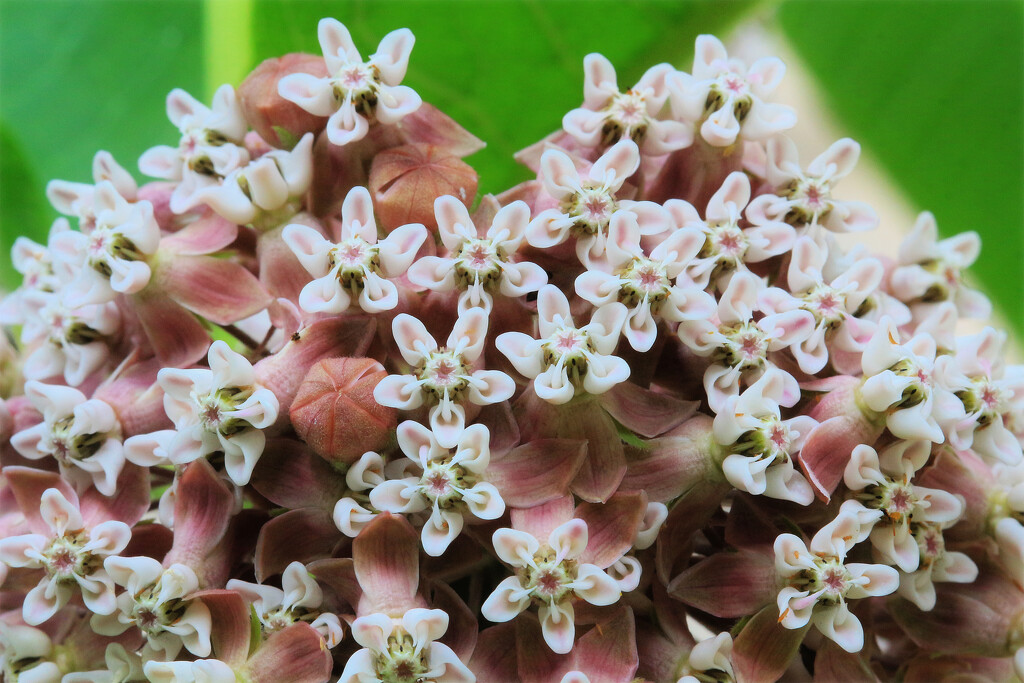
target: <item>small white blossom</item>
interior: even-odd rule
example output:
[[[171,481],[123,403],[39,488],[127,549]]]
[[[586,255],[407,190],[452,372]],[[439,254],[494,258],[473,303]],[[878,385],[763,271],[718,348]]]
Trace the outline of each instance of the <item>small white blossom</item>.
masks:
[[[238,487],[247,484],[265,445],[265,435],[262,430],[276,422],[279,408],[278,400],[272,391],[257,385],[252,365],[242,356],[232,351],[224,341],[217,340],[211,345],[208,355],[209,369],[188,369],[163,368],[158,375],[158,382],[165,393],[164,407],[175,426],[177,433],[168,446],[168,458],[176,464],[183,464],[218,451],[223,451],[226,471]]]
[[[48,620],[71,599],[77,587],[87,608],[97,614],[111,614],[116,608],[113,581],[102,565],[105,558],[120,553],[127,545],[131,536],[131,529],[121,521],[105,521],[87,529],[76,501],[68,501],[58,489],[50,488],[43,493],[40,503],[40,515],[51,531],[49,535],[29,534],[0,539],[0,561],[11,567],[23,567],[46,570],[41,580],[24,598],[22,613],[26,623],[36,625]]]
[[[167,96],[167,113],[170,120],[180,131],[182,136],[177,148],[161,145],[147,150],[139,160],[139,168],[145,175],[178,182],[170,198],[170,209],[176,213],[184,213],[201,202],[201,193],[204,189],[218,186],[227,175],[248,163],[251,157],[242,142],[248,128],[235,90],[228,84],[219,87],[214,96],[212,108],[205,106],[181,89],[175,89]]]
[[[648,235],[663,232],[671,226],[671,218],[664,208],[652,202],[618,199],[616,195],[626,180],[636,172],[640,163],[639,149],[632,140],[623,139],[611,147],[594,163],[583,178],[570,157],[559,149],[549,149],[542,155],[540,163],[540,178],[547,193],[559,203],[559,208],[546,209],[533,218],[526,230],[526,239],[533,247],[545,249],[564,243],[571,236],[576,238],[576,253],[581,262],[588,267],[608,268],[605,262],[609,227],[612,216],[619,211],[629,211],[636,215],[641,234]]]
[[[623,327],[623,334],[635,351],[646,352],[652,348],[659,332],[656,317],[672,322],[710,318],[715,312],[714,298],[680,274],[704,245],[704,235],[695,229],[683,228],[675,230],[646,255],[641,247],[641,235],[635,216],[629,212],[619,212],[611,218],[607,255],[611,272],[590,269],[576,278],[575,287],[577,294],[598,308],[618,300],[630,309]]]
[[[678,679],[677,683],[703,683],[707,681],[714,681],[722,683],[730,683],[736,680],[732,662],[733,639],[728,632],[723,632],[705,639],[694,645],[690,653],[684,670],[687,674]]]
[[[347,194],[342,209],[341,241],[337,243],[330,242],[316,229],[302,224],[290,224],[283,230],[282,237],[302,265],[315,279],[307,284],[300,293],[299,305],[310,313],[341,313],[357,302],[365,312],[374,313],[393,309],[398,303],[398,288],[386,278],[398,278],[408,270],[428,234],[426,228],[418,223],[400,226],[379,242],[371,197],[366,187],[356,186]]]
[[[903,343],[900,342],[899,333],[891,319],[884,317],[864,350],[862,360],[864,379],[861,391],[865,406],[878,413],[884,413],[888,430],[901,439],[927,439],[940,444],[946,439],[939,424],[947,424],[962,418],[965,408],[953,392],[964,388],[948,384],[955,379],[952,357],[946,356],[936,357],[936,345],[933,339],[924,335],[918,335]]]
[[[533,380],[534,390],[540,398],[555,404],[567,404],[579,391],[598,395],[629,378],[630,366],[622,359],[613,355],[628,311],[622,303],[614,302],[603,305],[594,312],[589,324],[579,327],[573,322],[567,298],[557,286],[547,285],[540,290],[537,301],[539,340],[518,332],[506,332],[496,338],[495,345],[511,362],[518,372]]]
[[[666,79],[674,70],[669,64],[658,64],[647,70],[638,83],[624,92],[619,91],[615,69],[606,57],[597,53],[590,53],[584,59],[584,101],[582,107],[570,111],[563,117],[562,128],[581,144],[592,147],[609,146],[622,139],[632,139],[645,154],[660,155],[689,146],[693,139],[693,129],[678,121],[660,119],[659,115],[668,97]]]
[[[963,281],[963,273],[978,257],[981,246],[979,235],[975,232],[967,232],[939,241],[935,217],[929,212],[923,212],[918,217],[911,231],[900,246],[897,266],[890,276],[890,287],[893,294],[908,304],[926,304],[950,300],[955,303],[958,311],[963,317],[984,319],[991,315],[991,304],[985,295],[966,286]]]
[[[400,84],[405,76],[415,39],[411,31],[405,28],[393,31],[382,39],[376,52],[364,62],[353,43],[348,29],[335,19],[324,18],[318,24],[318,37],[329,75],[323,79],[304,73],[289,74],[279,81],[278,90],[281,96],[316,116],[329,117],[326,128],[328,139],[334,145],[342,146],[365,138],[372,123],[393,124],[420,108],[422,100],[414,90]]]
[[[24,457],[35,460],[51,456],[57,461],[61,474],[81,491],[93,484],[105,496],[114,495],[117,479],[125,462],[120,435],[120,425],[112,408],[106,403],[97,399],[87,400],[84,394],[74,388],[29,381],[25,387],[25,392],[32,404],[43,416],[43,422],[15,434],[11,439],[11,445]]]
[[[781,60],[773,57],[760,59],[748,67],[742,60],[729,57],[723,44],[714,36],[702,35],[696,39],[693,73],[676,72],[668,80],[671,107],[674,118],[695,126],[708,144],[719,147],[734,145],[741,136],[746,140],[761,141],[796,125],[796,112],[789,107],[764,101],[777,89],[785,73],[785,66]]]
[[[453,449],[442,447],[429,429],[412,421],[404,421],[397,429],[398,443],[406,457],[389,463],[388,472],[394,477],[376,486],[370,494],[370,501],[376,509],[396,513],[416,513],[429,510],[429,517],[424,524],[421,535],[424,549],[429,556],[441,556],[463,529],[464,517],[468,515],[484,520],[496,519],[504,513],[505,505],[496,487],[486,481],[486,469],[490,461],[489,432],[486,426],[477,424],[466,427]]]
[[[853,500],[843,503],[855,511],[863,508],[882,511],[883,515],[874,522],[870,537],[877,558],[897,566],[904,572],[914,572],[919,568],[920,556],[914,536],[915,524],[951,524],[959,518],[963,509],[961,501],[946,491],[918,486],[911,482],[916,471],[927,463],[931,450],[930,441],[918,440],[914,441],[899,441],[879,454],[871,447],[863,444],[855,447],[844,473],[844,483],[854,494]]]
[[[439,641],[448,628],[449,618],[445,611],[434,609],[414,608],[405,612],[400,619],[377,613],[359,617],[351,624],[353,639],[364,648],[355,652],[348,660],[338,683],[391,683],[401,681],[431,681],[437,683],[473,683],[477,679],[451,649]]]
[[[5,681],[24,683],[59,683],[61,679],[61,670],[53,660],[55,656],[53,644],[49,635],[41,630],[27,625],[11,624],[0,621],[0,676]]]
[[[322,611],[323,591],[301,562],[292,562],[285,568],[281,578],[282,588],[251,583],[233,579],[227,581],[226,588],[238,592],[250,602],[261,624],[264,636],[281,630],[292,624],[300,621],[308,623],[322,636],[327,647],[333,649],[343,638],[343,626],[337,615]]]
[[[421,321],[407,314],[399,314],[393,321],[393,334],[401,356],[412,370],[410,374],[390,375],[379,382],[374,389],[374,398],[382,405],[405,410],[415,409],[425,404],[429,406],[429,422],[434,435],[440,445],[447,448],[455,447],[464,428],[466,419],[464,404],[488,405],[510,399],[515,390],[515,382],[502,371],[473,369],[483,351],[488,326],[487,313],[483,308],[471,308],[460,314],[444,347],[440,349]]]
[[[94,615],[90,622],[92,629],[101,635],[116,636],[133,626],[137,627],[146,639],[145,658],[170,659],[176,658],[183,644],[191,654],[201,657],[208,656],[211,651],[211,617],[209,609],[199,599],[189,599],[189,595],[199,590],[199,580],[191,568],[182,564],[173,564],[166,569],[155,559],[143,556],[135,557],[109,557],[104,562],[104,567],[115,583],[126,589],[117,596],[117,611],[109,615]]]
[[[441,241],[449,253],[446,257],[425,256],[416,261],[408,271],[408,279],[415,284],[439,292],[460,291],[458,306],[460,313],[474,306],[491,311],[495,290],[510,298],[517,298],[538,290],[547,282],[547,276],[543,269],[531,262],[513,259],[524,241],[524,234],[530,219],[530,209],[524,201],[516,201],[500,209],[493,218],[491,225],[483,236],[473,222],[465,205],[454,196],[441,196],[435,200],[434,209]]]
[[[231,667],[224,662],[216,659],[200,659],[193,661],[177,661],[171,662],[149,661],[144,664],[144,673],[149,683],[237,683],[237,678]]]
[[[103,206],[96,202],[95,194],[102,184],[108,184],[117,195],[129,202],[135,202],[138,190],[137,184],[130,173],[117,163],[109,152],[99,150],[93,158],[92,174],[95,185],[61,180],[52,180],[47,185],[46,191],[47,197],[55,209],[62,214],[78,218],[80,231],[85,234],[91,233],[96,224],[97,212]]]
[[[817,424],[816,420],[804,414],[782,421],[780,403],[783,399],[788,378],[781,370],[770,368],[756,382],[740,394],[726,397],[721,409],[715,417],[713,425],[716,440],[729,452],[722,463],[722,469],[728,481],[738,489],[753,494],[793,501],[808,506],[814,499],[813,490],[805,478],[794,466],[794,459],[810,432]]]
[[[899,584],[899,574],[893,567],[876,564],[846,563],[845,559],[850,549],[867,535],[859,515],[848,511],[841,511],[839,516],[816,533],[808,547],[803,540],[793,534],[780,534],[774,542],[776,572],[785,584],[777,598],[781,626],[790,629],[803,628],[811,619],[820,632],[848,652],[859,652],[864,646],[863,626],[847,605],[847,600],[892,594]]]
[[[785,221],[799,228],[806,226],[811,229],[822,228],[839,233],[871,230],[878,225],[878,217],[874,210],[863,202],[839,200],[833,196],[834,186],[854,169],[860,154],[860,145],[848,137],[837,141],[809,164],[805,170],[801,169],[796,145],[786,136],[777,136],[768,142],[766,178],[777,196],[770,196],[757,206],[768,219]]]
[[[581,599],[594,605],[603,606],[615,603],[621,594],[618,583],[597,565],[577,561],[587,546],[588,526],[582,519],[572,519],[553,530],[544,544],[531,534],[513,529],[498,529],[493,536],[494,547],[499,559],[515,568],[515,575],[502,580],[480,608],[483,616],[493,622],[510,621],[535,601],[540,604],[539,616],[544,640],[555,653],[566,654],[572,649],[575,633],[573,600]]]

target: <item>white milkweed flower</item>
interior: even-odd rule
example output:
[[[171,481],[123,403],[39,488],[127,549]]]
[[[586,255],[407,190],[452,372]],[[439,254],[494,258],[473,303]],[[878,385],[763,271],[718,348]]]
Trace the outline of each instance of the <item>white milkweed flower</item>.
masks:
[[[579,562],[579,558],[586,548],[588,539],[587,523],[577,518],[556,527],[543,544],[530,533],[508,528],[498,529],[493,536],[493,544],[499,559],[515,568],[515,575],[502,580],[480,608],[483,616],[493,622],[510,621],[533,603],[539,604],[539,617],[545,641],[554,652],[564,655],[572,649],[575,636],[575,613],[572,600],[579,598],[594,605],[603,606],[615,603],[621,595],[618,583],[603,570],[594,564]]]
[[[514,259],[524,240],[524,235],[530,220],[530,209],[524,201],[516,201],[498,210],[485,234],[481,236],[480,231],[474,224],[465,205],[455,197],[445,195],[437,198],[433,204],[441,241],[448,252],[447,256],[423,256],[408,269],[408,279],[415,284],[439,292],[460,291],[458,306],[460,312],[472,307],[480,307],[488,311],[492,308],[494,291],[510,298],[517,298],[538,290],[547,283],[547,275],[541,267],[531,262]]]
[[[54,659],[54,647],[49,635],[41,630],[30,626],[0,622],[0,673],[5,681],[28,683],[56,683],[61,680],[61,671]]]
[[[838,233],[866,231],[877,227],[878,217],[874,210],[863,202],[840,200],[832,196],[835,185],[852,171],[860,157],[860,144],[849,138],[840,139],[812,161],[805,170],[801,168],[796,145],[787,136],[778,136],[767,142],[766,178],[776,194],[757,206],[770,219],[784,221],[798,228],[809,227],[814,230],[819,227]]]
[[[690,652],[686,665],[683,670],[687,673],[675,683],[703,683],[707,681],[714,681],[722,683],[730,683],[736,680],[732,660],[733,640],[729,632],[723,632],[696,643]]]
[[[785,65],[776,57],[761,58],[749,66],[737,58],[729,58],[724,46],[715,36],[701,35],[696,40],[693,73],[676,72],[668,79],[669,99],[674,118],[696,126],[702,138],[710,145],[721,147],[733,145],[739,139],[761,141],[796,125],[796,112],[790,107],[765,101],[778,87],[785,73]]]
[[[88,399],[75,388],[30,381],[25,385],[25,392],[32,404],[43,416],[43,422],[14,434],[10,444],[24,457],[35,460],[51,456],[57,461],[61,474],[81,491],[93,484],[105,496],[114,496],[117,479],[125,462],[120,435],[120,425],[113,409],[101,399]]]
[[[632,139],[645,154],[660,155],[689,146],[693,139],[693,130],[679,121],[659,119],[659,115],[668,97],[666,78],[674,71],[669,64],[662,63],[648,69],[637,84],[623,92],[619,90],[615,69],[607,58],[597,53],[590,53],[584,59],[584,101],[582,107],[570,111],[563,117],[562,128],[581,144],[593,147],[612,145],[621,139]]]
[[[870,537],[877,558],[897,566],[904,572],[914,572],[919,568],[920,554],[913,534],[917,524],[953,524],[963,512],[961,500],[944,490],[921,487],[912,483],[913,475],[928,462],[931,451],[931,442],[923,440],[909,441],[899,441],[878,454],[873,447],[862,444],[855,447],[844,473],[844,483],[854,493],[853,500],[843,503],[853,510],[863,509],[881,510],[883,515],[874,522]]]
[[[360,459],[351,465],[345,474],[346,484],[348,491],[337,501],[333,510],[332,519],[339,530],[350,538],[355,538],[379,512],[370,505],[369,492],[385,481],[384,471],[385,467],[384,459],[377,453],[371,451],[363,454]]]
[[[105,557],[116,555],[126,547],[131,537],[131,529],[122,522],[113,520],[101,522],[90,528],[86,526],[76,500],[70,501],[56,488],[44,491],[40,501],[40,515],[50,530],[49,535],[29,534],[0,539],[0,561],[11,567],[22,567],[45,570],[44,577],[25,595],[22,612],[25,623],[36,625],[49,619],[71,599],[77,586],[87,609],[97,614],[111,614],[116,608],[114,582],[103,567]]]
[[[715,438],[729,453],[722,463],[722,469],[728,481],[738,489],[753,494],[793,501],[808,506],[814,500],[814,492],[805,478],[794,466],[794,459],[810,432],[819,423],[805,414],[782,421],[780,403],[784,395],[787,378],[781,370],[770,368],[757,381],[739,395],[728,396],[714,420],[713,426]]]
[[[400,681],[432,681],[438,683],[473,683],[477,678],[449,647],[438,641],[448,629],[449,617],[444,611],[436,609],[415,608],[407,611],[399,618],[393,618],[380,612],[358,617],[351,625],[353,638],[362,647],[348,659],[338,683],[390,683]]]
[[[701,232],[688,228],[679,228],[670,234],[646,255],[640,245],[641,235],[635,216],[628,212],[619,212],[611,218],[607,255],[611,272],[590,269],[578,276],[575,283],[576,293],[598,308],[617,300],[629,308],[622,334],[636,351],[644,352],[652,349],[658,333],[656,317],[672,322],[710,318],[716,310],[713,297],[681,275],[686,267],[704,245],[704,237]]]
[[[900,245],[897,265],[890,277],[890,288],[893,294],[906,303],[913,305],[952,301],[963,317],[984,319],[991,315],[991,304],[985,295],[966,286],[963,281],[963,273],[978,257],[981,247],[980,236],[975,232],[967,232],[938,241],[938,230],[934,215],[929,212],[922,212],[918,217],[911,231]]]
[[[400,355],[411,368],[411,374],[388,375],[374,387],[374,398],[382,405],[405,410],[415,409],[425,404],[429,406],[429,422],[434,435],[440,445],[447,448],[455,447],[465,426],[466,418],[464,404],[488,405],[510,399],[515,390],[515,382],[502,371],[473,369],[483,352],[488,326],[487,312],[481,308],[469,308],[458,316],[445,347],[441,348],[419,320],[407,314],[399,314],[393,321],[393,333]]]
[[[265,445],[265,436],[262,430],[276,422],[280,403],[272,391],[257,385],[252,365],[242,356],[232,351],[224,341],[218,340],[211,345],[208,355],[209,369],[186,369],[164,368],[158,374],[158,382],[165,393],[164,408],[178,431],[168,446],[168,457],[174,463],[183,464],[218,451],[223,451],[226,471],[238,487],[247,484]]]
[[[175,89],[167,96],[167,112],[169,120],[182,132],[178,147],[162,145],[147,150],[139,160],[139,168],[145,175],[178,182],[170,198],[170,209],[176,213],[184,213],[201,202],[201,192],[207,188],[219,186],[223,178],[249,162],[250,156],[244,145],[244,137],[248,128],[238,97],[232,86],[226,84],[219,87],[214,95],[212,107],[207,107],[181,89]]]
[[[366,188],[357,185],[347,194],[342,207],[341,240],[337,243],[329,242],[317,229],[301,224],[292,224],[285,227],[282,237],[302,265],[315,279],[307,284],[300,293],[299,305],[310,313],[342,313],[356,302],[367,313],[376,313],[395,308],[398,303],[398,288],[387,279],[399,277],[408,270],[428,234],[426,228],[419,224],[408,224],[395,229],[387,237],[378,241],[371,196]]]
[[[777,601],[781,625],[788,629],[802,628],[812,620],[820,632],[848,652],[859,652],[864,646],[863,626],[847,605],[847,600],[892,594],[899,585],[899,574],[895,568],[878,564],[846,563],[845,558],[851,548],[866,537],[869,532],[861,526],[865,516],[846,510],[815,534],[808,547],[803,540],[792,534],[780,534],[774,542],[776,572],[785,585],[778,594]],[[873,510],[876,517],[883,513]]]
[[[469,515],[484,520],[496,519],[504,513],[505,505],[497,488],[486,480],[486,469],[490,461],[489,430],[482,424],[471,425],[462,432],[454,449],[442,447],[429,429],[412,421],[404,421],[397,429],[398,443],[406,458],[389,463],[388,470],[395,477],[379,484],[369,493],[370,501],[378,510],[396,513],[416,513],[429,510],[430,514],[421,531],[423,548],[429,556],[441,556],[463,529],[465,516]]]
[[[289,563],[282,574],[280,588],[230,579],[226,585],[226,589],[236,591],[250,602],[261,624],[264,636],[279,631],[298,621],[309,623],[323,638],[328,648],[334,648],[343,638],[343,626],[337,615],[322,611],[323,591],[301,562]]]
[[[278,94],[315,116],[329,117],[326,128],[328,139],[334,145],[342,146],[365,138],[372,123],[393,124],[420,108],[422,100],[414,90],[400,84],[405,76],[415,37],[408,28],[394,30],[382,39],[376,51],[364,63],[347,28],[335,19],[325,17],[318,24],[318,37],[329,75],[321,78],[305,73],[288,74],[278,84]]]
[[[95,201],[95,194],[101,184],[107,183],[116,194],[129,202],[136,202],[138,189],[137,183],[128,171],[118,164],[110,153],[101,150],[93,157],[92,174],[95,185],[61,180],[51,180],[47,185],[46,191],[47,197],[55,209],[62,214],[78,218],[80,231],[86,234],[90,233],[96,225],[97,210],[103,206]]]
[[[918,335],[901,344],[898,330],[891,319],[883,318],[866,346],[862,356],[863,384],[860,391],[866,406],[877,413],[884,413],[888,430],[901,439],[927,439],[941,444],[945,439],[941,426],[962,419],[965,407],[953,392],[965,388],[958,385],[953,366],[954,359],[948,356],[936,356],[936,343],[930,336]]]
[[[236,683],[238,679],[231,667],[225,662],[215,659],[198,659],[193,661],[182,661],[164,662],[152,660],[145,663],[143,670],[147,680],[151,683]]]
[[[171,659],[176,658],[183,644],[193,655],[203,657],[211,654],[211,612],[201,600],[188,598],[199,589],[199,579],[190,567],[177,563],[165,568],[155,559],[143,556],[133,557],[109,557],[104,562],[104,567],[115,583],[126,589],[117,596],[117,611],[109,615],[93,615],[89,624],[96,633],[108,636],[117,636],[133,626],[137,627],[146,639],[144,652],[146,658]]]
[[[540,290],[537,301],[539,340],[518,332],[506,332],[496,338],[495,345],[511,362],[518,372],[533,380],[534,390],[540,398],[555,404],[567,404],[578,392],[601,394],[627,379],[630,373],[629,365],[622,359],[613,355],[628,311],[622,303],[614,302],[603,305],[593,313],[589,324],[579,327],[572,319],[568,300],[559,288],[553,285],[547,285]]]
[[[556,149],[549,149],[543,153],[540,163],[540,178],[547,193],[559,203],[559,208],[545,209],[532,219],[526,231],[526,240],[534,247],[547,249],[563,243],[572,235],[576,240],[576,253],[581,262],[588,267],[607,267],[605,263],[609,227],[612,216],[619,211],[629,211],[636,215],[641,234],[648,235],[660,233],[670,228],[672,219],[664,208],[654,202],[619,199],[616,196],[626,180],[636,172],[640,163],[639,149],[632,140],[622,139],[606,151],[590,168],[583,178],[570,156]]]

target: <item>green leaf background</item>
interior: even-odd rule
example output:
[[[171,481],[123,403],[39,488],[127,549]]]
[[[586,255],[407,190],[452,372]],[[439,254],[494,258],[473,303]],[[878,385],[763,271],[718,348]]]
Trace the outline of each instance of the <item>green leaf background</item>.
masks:
[[[581,101],[583,55],[599,50],[616,65],[622,85],[634,82],[650,66],[663,60],[688,70],[695,36],[702,33],[726,34],[736,22],[753,18],[782,33],[812,72],[844,132],[859,140],[917,208],[933,210],[944,235],[976,229],[986,245],[973,273],[1018,333],[1024,331],[1024,5],[1018,0],[924,0],[909,2],[791,0],[779,3],[734,0],[648,1],[489,0],[377,0],[364,2],[259,0],[0,0],[0,246],[6,254],[18,234],[43,241],[55,214],[44,198],[45,181],[54,178],[88,181],[93,152],[105,148],[131,170],[146,147],[176,140],[163,110],[166,93],[176,86],[207,99],[221,82],[238,83],[260,60],[292,51],[318,52],[315,23],[325,15],[344,21],[366,55],[386,32],[405,25],[418,37],[406,82],[489,144],[469,160],[481,174],[481,192],[498,191],[529,176],[511,160],[512,153],[558,127],[563,113]],[[0,286],[15,287],[19,278],[4,258]]]

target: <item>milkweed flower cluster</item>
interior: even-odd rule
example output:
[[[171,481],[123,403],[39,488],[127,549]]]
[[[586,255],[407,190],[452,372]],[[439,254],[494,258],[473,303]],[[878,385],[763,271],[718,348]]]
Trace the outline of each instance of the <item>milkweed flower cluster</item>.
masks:
[[[1005,334],[992,328],[958,336],[958,319],[987,317],[992,307],[964,279],[981,246],[975,233],[941,239],[933,215],[924,212],[894,256],[844,250],[834,236],[876,228],[872,208],[841,194],[861,150],[848,138],[809,158],[787,136],[797,112],[772,98],[786,70],[775,57],[745,65],[712,36],[698,37],[692,72],[655,64],[625,91],[612,63],[598,53],[583,57],[583,104],[564,114],[561,129],[516,155],[537,177],[497,195],[476,196],[477,174],[463,159],[484,145],[404,82],[415,39],[407,28],[394,31],[364,60],[343,24],[327,18],[318,26],[322,55],[292,54],[260,65],[238,89],[224,84],[208,105],[177,89],[167,97],[168,143],[143,152],[137,168],[155,181],[141,185],[106,151],[95,155],[91,183],[54,180],[46,194],[59,213],[45,246],[19,237],[11,257],[24,282],[0,302],[5,377],[0,387],[0,591],[0,666],[6,681],[352,683],[679,682],[803,680],[1012,680],[1024,674],[1024,367],[1004,362]]]

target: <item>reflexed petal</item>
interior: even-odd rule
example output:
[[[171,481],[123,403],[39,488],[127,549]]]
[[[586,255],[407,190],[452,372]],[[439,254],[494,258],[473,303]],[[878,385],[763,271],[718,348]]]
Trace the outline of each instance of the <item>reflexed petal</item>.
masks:
[[[523,589],[517,577],[512,576],[503,580],[485,601],[481,607],[481,614],[491,622],[499,623],[511,620],[529,606],[530,602],[529,592]]]

